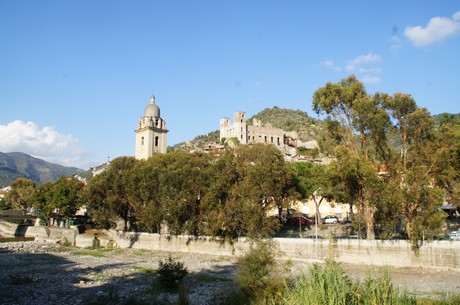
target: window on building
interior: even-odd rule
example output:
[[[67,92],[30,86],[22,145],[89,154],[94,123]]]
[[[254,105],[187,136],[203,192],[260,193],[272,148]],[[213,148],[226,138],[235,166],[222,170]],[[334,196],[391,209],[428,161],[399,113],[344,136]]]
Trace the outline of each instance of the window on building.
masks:
[[[144,145],[144,137],[141,137],[141,145]]]
[[[273,138],[272,136],[271,138],[271,143],[273,144],[274,143]]]
[[[266,144],[267,140],[267,136],[264,136],[264,141]]]
[[[155,146],[158,147],[159,143],[159,138],[157,135],[155,138]]]
[[[280,138],[278,136],[277,141],[277,145],[280,145]]]

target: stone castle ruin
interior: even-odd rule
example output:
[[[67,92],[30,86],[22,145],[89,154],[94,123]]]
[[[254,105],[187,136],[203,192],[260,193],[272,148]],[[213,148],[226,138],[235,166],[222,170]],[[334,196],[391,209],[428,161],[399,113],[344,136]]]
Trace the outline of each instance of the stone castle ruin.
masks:
[[[220,141],[226,141],[229,143],[237,142],[240,144],[247,144],[260,143],[273,144],[285,154],[287,158],[297,156],[297,147],[304,147],[308,149],[313,149],[317,147],[317,143],[315,140],[306,142],[301,142],[296,131],[286,132],[280,128],[273,127],[270,123],[264,124],[259,120],[255,118],[252,121],[252,125],[247,125],[246,112],[235,112],[234,117],[233,124],[231,123],[230,118],[225,117],[220,119]]]

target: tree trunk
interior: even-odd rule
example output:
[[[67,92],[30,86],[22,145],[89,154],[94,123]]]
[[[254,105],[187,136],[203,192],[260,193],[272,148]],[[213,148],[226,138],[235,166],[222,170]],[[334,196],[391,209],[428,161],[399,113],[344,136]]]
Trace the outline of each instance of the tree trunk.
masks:
[[[369,205],[367,203],[365,208],[366,228],[366,232],[367,240],[375,240],[375,233],[374,229],[375,219],[374,221],[375,208],[367,206]]]

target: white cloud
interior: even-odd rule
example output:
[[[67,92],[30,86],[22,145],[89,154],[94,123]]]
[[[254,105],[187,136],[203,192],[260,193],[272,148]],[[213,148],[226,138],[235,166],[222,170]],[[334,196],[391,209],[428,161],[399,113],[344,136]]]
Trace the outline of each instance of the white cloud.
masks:
[[[382,79],[378,76],[372,75],[367,75],[361,78],[362,82],[366,84],[375,83],[379,83],[381,80]]]
[[[453,15],[452,19],[456,21],[460,21],[460,11],[458,11]]]
[[[390,40],[391,46],[390,44],[390,49],[392,52],[393,53],[397,53],[400,48],[401,50],[402,45],[402,41],[400,37],[396,35],[393,35]]]
[[[349,64],[347,65],[346,65],[345,69],[347,70],[345,71],[351,72],[355,71],[356,68],[355,65]]]
[[[376,63],[381,61],[381,59],[380,55],[374,54],[370,52],[371,53],[369,53],[365,55],[361,55],[353,59],[348,61],[349,64],[354,66],[357,65],[361,65],[371,63]]]
[[[443,41],[444,40],[460,32],[460,10],[453,15],[452,19],[444,17],[435,17],[431,18],[426,27],[418,26],[410,26],[406,27],[404,34],[416,47],[420,47]]]
[[[369,68],[359,67],[358,72],[361,73],[366,73],[377,74],[381,74],[382,72],[382,68],[378,67],[371,67]]]
[[[321,63],[321,64],[326,67],[336,71],[340,71],[344,70],[339,66],[336,66],[334,62],[331,60],[326,60]]]
[[[83,152],[78,146],[78,140],[73,136],[60,133],[52,127],[44,127],[40,129],[35,123],[16,120],[5,125],[0,125],[0,152],[22,152],[47,161],[68,166],[80,166],[83,164],[81,160]]]
[[[337,72],[345,71],[348,73],[352,73],[356,74],[358,78],[364,83],[376,83],[381,81],[380,75],[382,72],[382,68],[378,65],[382,60],[380,55],[370,52],[364,55],[360,55],[352,59],[346,61],[343,66],[337,65],[331,60],[326,60],[320,63],[324,66]]]

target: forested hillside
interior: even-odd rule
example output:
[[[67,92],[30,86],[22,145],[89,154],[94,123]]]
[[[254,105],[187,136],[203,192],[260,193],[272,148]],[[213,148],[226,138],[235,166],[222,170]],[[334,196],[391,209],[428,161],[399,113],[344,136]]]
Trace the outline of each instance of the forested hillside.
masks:
[[[201,150],[207,143],[218,142],[219,142],[219,130],[215,130],[205,135],[200,135],[196,137],[192,140],[191,141],[181,142],[173,146],[169,147],[168,146],[168,151],[188,151]]]
[[[79,174],[84,172],[83,170],[73,167],[66,167],[61,165],[50,163],[45,161],[20,152],[6,153],[0,153],[0,187],[4,187],[10,185],[16,178],[26,178],[31,180],[40,185],[47,182],[54,182],[60,177],[70,175],[77,173]]]

